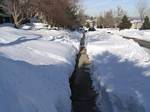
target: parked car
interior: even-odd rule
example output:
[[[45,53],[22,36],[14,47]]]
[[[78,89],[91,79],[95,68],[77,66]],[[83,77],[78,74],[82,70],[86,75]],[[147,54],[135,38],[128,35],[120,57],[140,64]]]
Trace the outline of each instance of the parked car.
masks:
[[[84,33],[85,31],[86,30],[82,27],[79,27],[78,30],[79,32]]]
[[[92,27],[87,30],[89,31],[95,31],[97,30],[93,27]]]

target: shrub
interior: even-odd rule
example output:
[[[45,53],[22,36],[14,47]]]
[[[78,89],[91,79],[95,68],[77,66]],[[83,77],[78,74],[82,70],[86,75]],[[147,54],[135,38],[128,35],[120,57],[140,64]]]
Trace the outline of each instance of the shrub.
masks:
[[[149,17],[147,15],[144,19],[144,22],[141,28],[142,29],[150,29],[150,24]]]
[[[90,23],[88,21],[85,26],[88,28],[90,28]]]

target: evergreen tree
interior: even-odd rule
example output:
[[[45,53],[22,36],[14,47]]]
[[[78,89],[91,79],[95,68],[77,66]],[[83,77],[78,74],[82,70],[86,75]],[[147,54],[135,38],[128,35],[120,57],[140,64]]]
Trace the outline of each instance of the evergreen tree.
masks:
[[[77,11],[76,7],[72,7],[68,6],[65,10],[65,18],[67,21],[68,22],[64,24],[68,25],[72,25],[71,26],[75,24],[76,24],[77,18]]]
[[[88,28],[90,28],[90,23],[88,21],[85,26]]]
[[[141,29],[150,29],[150,24],[149,17],[147,16],[144,18],[144,22]]]
[[[132,25],[130,21],[129,19],[128,21],[128,17],[125,15],[124,15],[120,24],[119,25],[120,30],[124,29],[128,29],[131,28],[131,24]]]
[[[3,0],[0,0],[0,6],[2,4]]]

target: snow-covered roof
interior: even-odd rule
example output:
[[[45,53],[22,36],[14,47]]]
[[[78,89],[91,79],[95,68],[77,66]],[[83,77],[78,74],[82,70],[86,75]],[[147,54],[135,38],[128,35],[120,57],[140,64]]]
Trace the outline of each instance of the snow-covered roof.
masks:
[[[134,18],[129,19],[131,20],[131,23],[142,23],[143,22],[140,18],[136,17]]]
[[[140,20],[131,20],[131,23],[142,23],[144,21]]]

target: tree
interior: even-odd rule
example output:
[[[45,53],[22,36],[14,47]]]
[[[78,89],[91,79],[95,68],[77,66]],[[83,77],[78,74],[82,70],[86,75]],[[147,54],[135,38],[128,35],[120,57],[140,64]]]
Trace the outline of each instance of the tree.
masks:
[[[126,16],[126,11],[124,9],[123,10],[121,6],[118,6],[115,12],[116,16],[115,14],[115,24],[117,28],[118,26],[121,22],[122,19],[125,14]]]
[[[2,4],[3,0],[0,0],[0,4]]]
[[[76,24],[77,18],[77,13],[75,12],[77,12],[75,7],[70,7],[68,6],[66,10],[66,18],[67,22],[66,20],[68,26],[70,26],[71,24],[71,26],[75,24]]]
[[[90,28],[90,23],[88,22],[84,25],[88,28]]]
[[[144,29],[142,30],[146,29],[150,29],[150,24],[149,17],[147,15],[144,19],[144,22],[141,29]]]
[[[124,29],[128,29],[131,28],[131,24],[132,25],[130,21],[129,19],[128,21],[128,17],[125,15],[124,15],[120,24],[119,25],[120,30]]]
[[[99,28],[103,28],[104,26],[104,20],[103,16],[99,16],[97,19],[97,27]]]
[[[0,6],[5,10],[11,15],[12,15],[15,25],[16,29],[17,28],[25,21],[31,16],[32,16],[32,15],[34,11],[30,9],[32,9],[32,7],[30,5],[30,0],[21,0],[23,1],[19,0],[3,0]]]
[[[104,14],[104,27],[109,28],[115,27],[115,22],[113,12],[112,10],[108,11]]]
[[[80,8],[78,13],[77,16],[78,23],[80,26],[84,26],[86,21],[86,18],[84,14],[84,10]]]
[[[146,12],[146,14],[150,19],[150,8],[148,8]]]
[[[145,0],[138,0],[138,1],[136,6],[140,17],[143,22],[146,12],[147,8],[147,1]]]
[[[52,24],[55,26],[59,26],[66,27],[72,26],[76,23],[77,19],[77,1],[75,0],[39,0],[39,4],[36,5],[36,6],[38,10],[38,15],[41,15],[41,20],[47,21],[47,23]]]
[[[34,16],[38,17],[38,19],[42,22],[57,26],[74,26],[72,25],[76,24],[77,18],[77,10],[78,12],[77,5],[78,0],[3,0],[2,3],[1,5],[0,3],[0,7],[3,7],[3,9],[7,10],[8,13],[13,17],[15,25],[17,28],[23,23],[28,20],[29,20]]]

